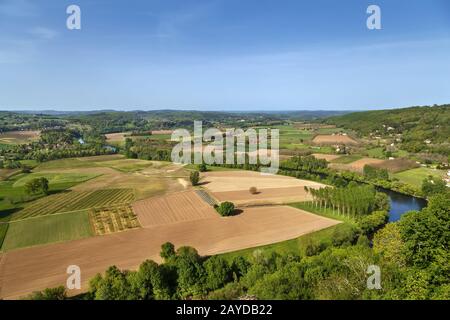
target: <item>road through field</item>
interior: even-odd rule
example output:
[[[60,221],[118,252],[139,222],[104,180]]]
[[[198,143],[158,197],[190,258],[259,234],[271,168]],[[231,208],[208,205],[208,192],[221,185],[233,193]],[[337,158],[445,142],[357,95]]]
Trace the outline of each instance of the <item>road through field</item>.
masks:
[[[67,266],[74,265],[81,267],[82,291],[87,289],[89,279],[97,274],[105,271],[109,266],[114,265],[124,269],[135,269],[146,259],[160,260],[159,254],[161,245],[170,240],[176,247],[187,245],[195,247],[201,255],[209,255],[233,251],[292,239],[308,233],[332,226],[340,222],[283,205],[276,207],[267,207],[247,208],[238,216],[222,218],[216,216],[176,222],[131,230],[108,235],[37,247],[16,250],[4,253],[0,263],[0,298],[7,299],[19,298],[34,291],[66,284],[67,275]],[[80,291],[69,291],[71,295],[80,293]]]

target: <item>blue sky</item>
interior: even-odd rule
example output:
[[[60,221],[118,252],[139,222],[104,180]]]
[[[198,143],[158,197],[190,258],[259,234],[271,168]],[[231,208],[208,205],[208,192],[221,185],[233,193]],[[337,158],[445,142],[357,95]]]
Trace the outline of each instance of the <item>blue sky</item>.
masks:
[[[245,110],[355,109],[359,110],[445,103],[450,103],[450,1],[442,0],[337,1],[333,0],[150,0],[144,1],[70,0],[0,0],[0,110],[48,109],[67,110],[115,109],[119,110],[156,109]],[[82,30],[71,31],[66,28],[66,7],[71,4],[79,4],[82,14]],[[368,30],[366,26],[367,8],[371,4],[380,5],[382,14],[382,30]]]

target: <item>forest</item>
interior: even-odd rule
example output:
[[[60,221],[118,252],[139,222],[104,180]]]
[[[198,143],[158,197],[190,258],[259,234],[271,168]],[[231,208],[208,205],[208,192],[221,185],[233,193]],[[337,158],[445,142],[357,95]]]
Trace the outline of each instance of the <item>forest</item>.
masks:
[[[401,145],[402,149],[412,152],[425,152],[436,153],[448,156],[450,155],[450,104],[439,105],[387,110],[368,111],[352,113],[326,119],[325,122],[356,131],[362,136],[367,136],[371,135],[384,137],[389,136],[393,137],[397,135],[401,141]],[[425,143],[428,139],[430,143]]]

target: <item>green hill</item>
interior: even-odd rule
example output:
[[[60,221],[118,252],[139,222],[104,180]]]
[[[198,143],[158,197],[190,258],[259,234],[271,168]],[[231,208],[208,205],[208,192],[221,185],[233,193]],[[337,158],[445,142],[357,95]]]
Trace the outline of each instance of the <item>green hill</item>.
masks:
[[[401,138],[401,148],[411,152],[423,152],[438,153],[446,156],[450,155],[450,104],[446,104],[448,105],[415,107],[391,110],[383,110],[360,112],[352,113],[340,116],[328,118],[325,122],[356,131],[362,136],[376,135],[384,137],[388,136]]]

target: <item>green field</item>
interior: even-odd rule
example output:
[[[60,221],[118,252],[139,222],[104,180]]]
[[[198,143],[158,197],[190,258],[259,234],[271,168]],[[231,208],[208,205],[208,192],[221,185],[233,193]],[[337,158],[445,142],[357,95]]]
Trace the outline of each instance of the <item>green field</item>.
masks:
[[[97,164],[99,165],[110,168],[123,172],[132,172],[147,168],[147,167],[151,167],[153,164],[152,162],[147,160],[129,159],[119,159],[117,160],[104,161],[99,163]]]
[[[394,177],[400,180],[400,181],[411,185],[420,188],[424,179],[431,175],[432,176],[440,178],[444,177],[446,173],[444,170],[440,170],[428,168],[421,167],[400,172],[394,174]]]
[[[359,155],[347,155],[335,159],[330,162],[332,163],[345,164],[349,164],[358,160],[362,159],[363,157]]]
[[[13,214],[10,218],[10,221],[22,220],[27,218],[48,215],[65,212],[77,211],[92,208],[128,203],[134,200],[134,193],[132,189],[103,189],[105,190],[88,191],[82,192],[72,191],[60,193],[36,200],[28,205],[22,210]]]
[[[93,235],[89,221],[88,211],[82,211],[80,212],[48,216],[24,220],[16,222],[11,222],[1,249],[4,251],[25,247],[57,242],[72,240],[89,237]]]
[[[368,149],[367,152],[368,157],[377,158],[385,158],[384,152],[384,148],[380,147],[376,147],[378,148]]]
[[[83,182],[99,176],[99,174],[63,173],[54,173],[39,172],[35,173],[28,174],[22,178],[18,179],[13,185],[14,188],[24,186],[25,184],[33,179],[40,178],[45,178],[49,181],[49,185],[56,184],[61,184],[70,183],[75,184]]]

